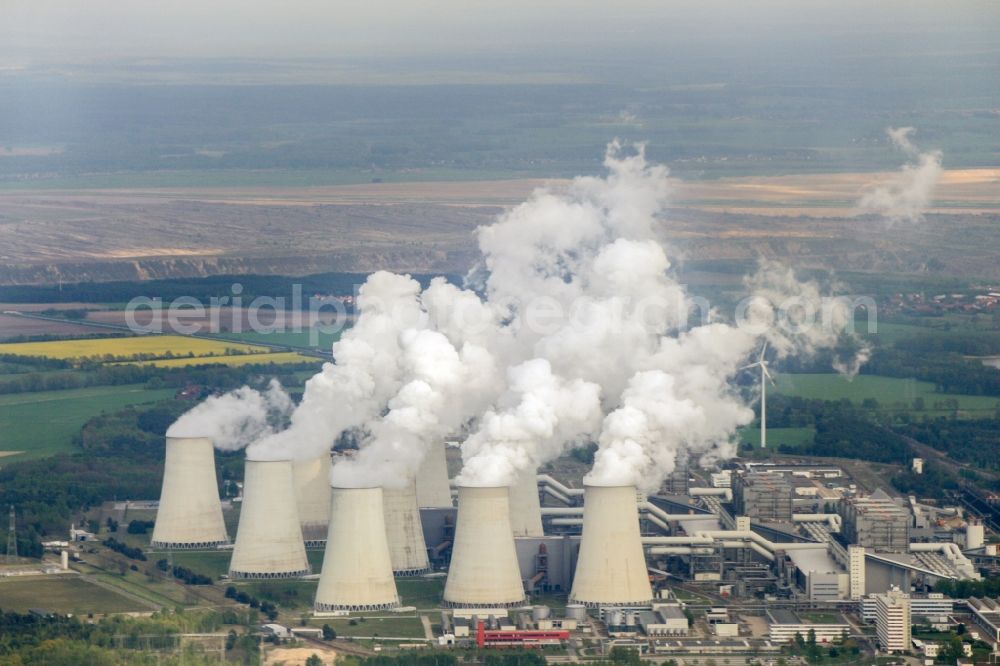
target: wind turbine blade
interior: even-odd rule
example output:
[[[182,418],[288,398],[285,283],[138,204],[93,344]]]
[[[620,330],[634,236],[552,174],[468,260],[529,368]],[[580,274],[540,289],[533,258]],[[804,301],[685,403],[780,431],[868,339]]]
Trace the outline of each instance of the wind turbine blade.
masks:
[[[740,367],[738,370],[743,370],[752,368],[757,367],[761,364],[760,363],[759,361],[754,363]]]
[[[765,340],[762,345],[761,350],[759,356],[759,362],[762,362],[764,358],[766,352],[767,346],[767,341]]]

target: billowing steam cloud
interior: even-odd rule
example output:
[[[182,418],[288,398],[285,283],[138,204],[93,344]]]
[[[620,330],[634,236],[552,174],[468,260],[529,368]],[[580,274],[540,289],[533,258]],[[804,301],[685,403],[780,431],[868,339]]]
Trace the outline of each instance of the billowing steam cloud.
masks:
[[[293,403],[278,381],[272,378],[267,389],[261,392],[246,386],[228,393],[210,397],[181,416],[170,427],[166,433],[167,437],[208,437],[213,439],[215,446],[221,450],[238,450],[283,426],[282,422],[292,411]]]
[[[642,145],[630,151],[616,142],[608,147],[605,178],[579,177],[560,190],[542,189],[477,233],[482,259],[465,290],[437,278],[424,290],[411,278],[382,272],[372,274],[359,292],[357,324],[333,346],[335,360],[307,382],[304,396],[283,432],[265,432],[247,451],[254,458],[310,458],[324,454],[341,434],[350,431],[360,446],[356,456],[335,463],[331,481],[338,486],[401,486],[414,474],[430,445],[453,433],[463,432],[461,484],[506,485],[580,442],[597,442],[599,447],[588,483],[654,486],[672,469],[678,453],[694,453],[706,461],[731,456],[733,432],[755,416],[731,380],[764,339],[780,357],[836,346],[851,310],[825,307],[818,284],[798,281],[789,269],[767,262],[745,284],[755,296],[730,324],[711,312],[709,324],[687,328],[694,302],[674,276],[661,220],[668,192],[666,167],[647,163]],[[808,314],[824,314],[807,327]]]
[[[857,205],[864,211],[881,215],[891,222],[920,222],[930,204],[934,190],[942,174],[942,153],[937,150],[920,152],[910,139],[910,135],[916,131],[913,127],[894,128],[889,127],[887,133],[893,144],[910,159],[892,178],[874,187],[864,194]]]

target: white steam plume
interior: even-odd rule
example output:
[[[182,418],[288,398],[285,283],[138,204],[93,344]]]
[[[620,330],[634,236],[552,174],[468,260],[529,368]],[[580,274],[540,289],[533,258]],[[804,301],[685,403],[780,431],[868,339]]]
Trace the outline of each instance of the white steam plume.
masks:
[[[283,425],[281,421],[287,417],[293,406],[292,401],[276,379],[272,379],[267,389],[261,392],[246,386],[228,393],[210,397],[182,415],[167,430],[167,437],[208,437],[212,439],[216,448],[223,450],[238,450],[259,438],[274,432],[274,428]]]
[[[356,323],[332,346],[336,363],[326,363],[321,371],[307,381],[302,400],[292,414],[289,428],[262,438],[248,447],[248,454],[256,459],[313,459],[328,452],[337,438],[347,429],[357,427],[384,410],[387,401],[398,389],[402,380],[399,338],[401,331],[423,325],[423,314],[419,305],[420,285],[412,278],[381,271],[371,274],[359,291],[357,302],[358,314]]]
[[[464,467],[458,481],[470,485],[505,485],[581,441],[598,441],[599,450],[590,483],[633,483],[649,489],[671,470],[678,453],[693,453],[706,460],[730,456],[733,431],[753,418],[731,379],[764,338],[783,356],[832,346],[851,313],[832,315],[834,330],[783,329],[772,308],[786,300],[819,301],[819,286],[801,282],[778,264],[764,264],[746,286],[757,295],[740,326],[715,322],[686,331],[689,312],[695,304],[672,274],[670,257],[659,238],[667,190],[667,169],[646,162],[642,145],[630,153],[615,141],[608,147],[605,178],[578,177],[562,190],[542,189],[477,234],[483,263],[475,272],[479,293],[436,279],[423,293],[412,278],[374,273],[359,292],[357,324],[334,346],[334,360],[307,383],[305,394],[286,431],[266,435],[247,450],[254,457],[303,458],[321,455],[345,429],[359,434],[360,452],[335,466],[331,480],[338,485],[402,485],[416,470],[430,444],[459,430],[469,433],[462,445]]]
[[[886,131],[893,144],[912,160],[903,165],[900,171],[889,179],[864,193],[857,206],[864,212],[880,214],[890,222],[920,222],[931,201],[934,190],[943,173],[941,152],[937,150],[920,152],[910,139],[910,135],[915,131],[913,127],[894,128],[890,127]]]

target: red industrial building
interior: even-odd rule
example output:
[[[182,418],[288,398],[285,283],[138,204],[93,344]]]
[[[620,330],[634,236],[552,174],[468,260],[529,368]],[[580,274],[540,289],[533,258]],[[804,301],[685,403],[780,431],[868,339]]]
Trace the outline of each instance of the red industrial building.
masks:
[[[482,647],[540,647],[546,645],[558,645],[569,639],[569,630],[486,630],[484,621],[479,621],[477,628],[477,646]]]

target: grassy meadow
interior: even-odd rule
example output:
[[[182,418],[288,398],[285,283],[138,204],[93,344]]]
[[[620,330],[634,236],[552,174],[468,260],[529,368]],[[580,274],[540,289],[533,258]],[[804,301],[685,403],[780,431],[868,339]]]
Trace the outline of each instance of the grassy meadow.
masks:
[[[55,612],[80,614],[95,613],[111,613],[150,610],[147,606],[103,587],[91,583],[76,575],[61,574],[53,576],[37,576],[0,578],[0,607],[7,611],[27,612],[30,608],[39,608]]]
[[[150,403],[172,397],[175,389],[148,389],[141,385],[120,385],[67,390],[0,395],[0,452],[4,453],[3,461],[42,457],[72,449],[72,440],[87,420],[103,412],[111,412],[130,405]]]

